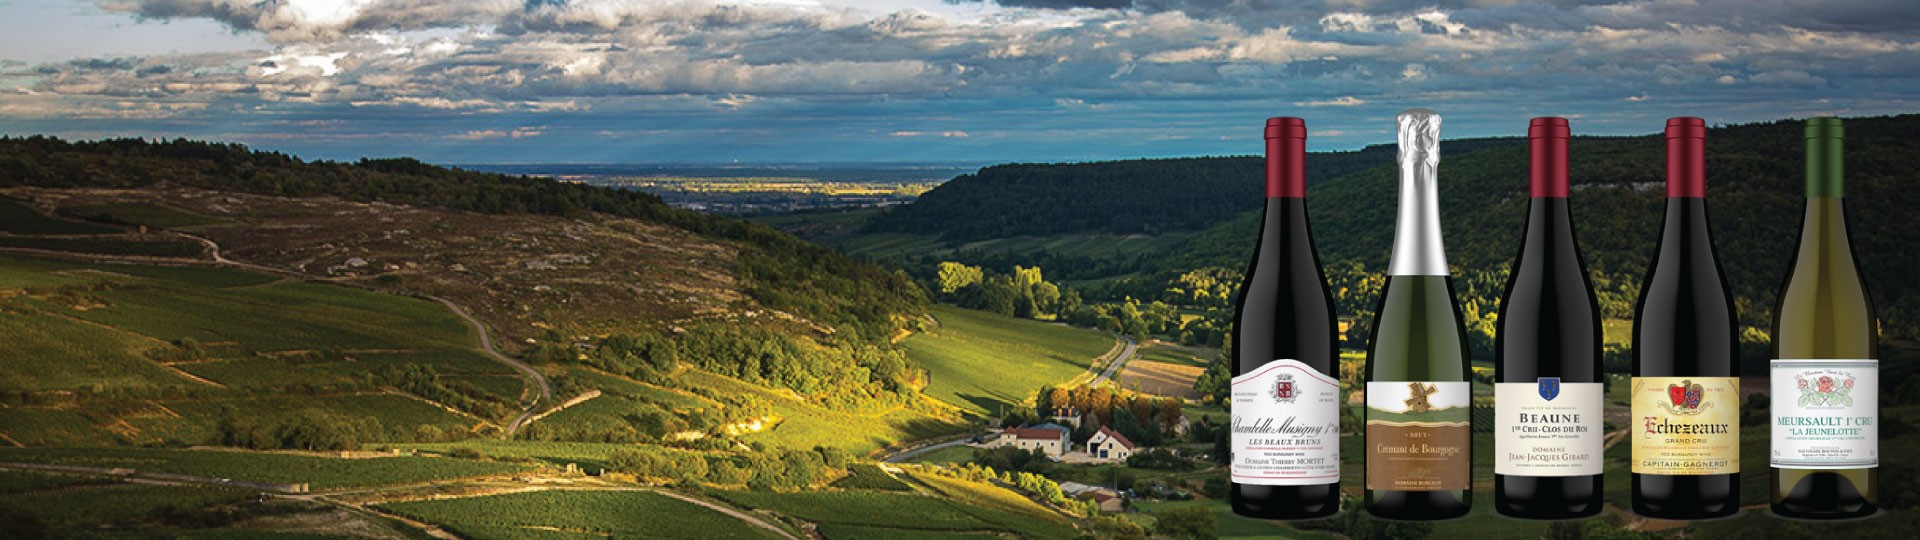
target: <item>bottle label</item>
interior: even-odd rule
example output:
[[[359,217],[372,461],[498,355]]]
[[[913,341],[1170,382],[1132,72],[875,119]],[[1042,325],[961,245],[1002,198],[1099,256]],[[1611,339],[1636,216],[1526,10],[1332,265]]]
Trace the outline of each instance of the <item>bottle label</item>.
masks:
[[[1339,404],[1340,386],[1337,380],[1297,360],[1279,358],[1231,380],[1231,476],[1234,483],[1266,485],[1320,485],[1339,482]]]
[[[1604,445],[1603,410],[1604,385],[1600,383],[1563,383],[1555,376],[1524,383],[1496,383],[1495,388],[1495,472],[1504,475],[1543,477],[1585,476],[1602,474]]]
[[[1368,490],[1419,491],[1465,490],[1470,487],[1470,383],[1463,381],[1421,382],[1398,381],[1394,382],[1369,382],[1366,387],[1367,418],[1366,423],[1366,486]]]
[[[1632,435],[1632,473],[1668,475],[1709,475],[1739,473],[1739,380],[1733,377],[1633,377],[1631,393]]]
[[[1878,361],[1869,359],[1777,359],[1771,362],[1771,466],[1778,468],[1807,469],[1856,469],[1878,467]]]

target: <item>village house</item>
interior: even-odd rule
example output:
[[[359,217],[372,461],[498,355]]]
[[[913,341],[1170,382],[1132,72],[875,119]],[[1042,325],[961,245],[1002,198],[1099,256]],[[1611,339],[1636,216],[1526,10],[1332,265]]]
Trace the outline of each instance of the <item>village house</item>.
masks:
[[[996,447],[1012,447],[1028,450],[1039,450],[1048,456],[1057,458],[1065,454],[1070,447],[1070,431],[1062,427],[1032,427],[1010,428],[1001,431],[992,445]]]
[[[1112,428],[1103,426],[1100,430],[1089,438],[1087,444],[1087,454],[1096,459],[1114,461],[1125,461],[1131,456],[1135,449],[1135,444]]]
[[[1069,426],[1074,429],[1080,428],[1082,421],[1081,413],[1077,409],[1070,407],[1064,407],[1060,408],[1055,408],[1051,417],[1050,417],[1053,422]]]

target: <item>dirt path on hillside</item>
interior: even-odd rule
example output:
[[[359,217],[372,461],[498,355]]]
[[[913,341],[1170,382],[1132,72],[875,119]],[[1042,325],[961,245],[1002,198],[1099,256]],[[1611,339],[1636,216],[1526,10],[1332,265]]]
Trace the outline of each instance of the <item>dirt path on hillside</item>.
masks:
[[[540,403],[552,401],[553,395],[551,385],[544,375],[530,365],[507,356],[497,349],[484,324],[464,308],[448,299],[434,296],[425,297],[442,304],[473,327],[479,339],[479,346],[477,350],[492,359],[515,370],[537,387],[539,394],[532,402],[527,404],[522,412],[506,425],[505,432],[509,439],[523,425],[536,415]]]

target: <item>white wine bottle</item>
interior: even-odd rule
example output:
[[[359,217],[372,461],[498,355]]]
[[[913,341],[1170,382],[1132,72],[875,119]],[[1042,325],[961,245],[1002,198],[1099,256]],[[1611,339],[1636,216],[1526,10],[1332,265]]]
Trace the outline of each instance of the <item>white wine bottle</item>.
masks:
[[[1366,366],[1366,496],[1369,513],[1379,517],[1404,520],[1431,520],[1465,516],[1471,505],[1470,369],[1461,314],[1454,298],[1440,230],[1437,179],[1440,115],[1426,109],[1413,109],[1398,114],[1400,182],[1398,218],[1388,280],[1382,292]]]
[[[1878,394],[1877,327],[1873,306],[1851,246],[1843,205],[1843,129],[1839,118],[1812,118],[1806,122],[1806,203],[1798,254],[1778,298],[1773,325],[1773,359],[1771,366],[1771,510],[1779,515],[1812,519],[1833,519],[1866,516],[1876,512],[1878,457]]]

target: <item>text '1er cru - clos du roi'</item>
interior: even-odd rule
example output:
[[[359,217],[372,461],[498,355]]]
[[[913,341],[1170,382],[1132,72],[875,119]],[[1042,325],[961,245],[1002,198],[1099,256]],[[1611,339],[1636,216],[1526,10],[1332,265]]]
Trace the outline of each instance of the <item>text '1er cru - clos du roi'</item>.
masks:
[[[1596,515],[1602,510],[1603,430],[1604,385],[1601,364],[1602,337],[1600,316],[1569,216],[1568,122],[1561,118],[1535,118],[1529,127],[1530,198],[1524,238],[1512,268],[1498,318],[1495,351],[1495,507],[1500,514],[1531,519],[1566,519]]]
[[[1842,125],[1837,118],[1812,118],[1806,122],[1806,202],[1798,254],[1777,301],[1773,330],[1773,359],[1771,363],[1771,508],[1777,514],[1796,518],[1833,519],[1873,515],[1878,498],[1878,394],[1877,327],[1873,306],[1854,256],[1843,208]]]
[[[1266,519],[1306,519],[1328,516],[1339,510],[1340,385],[1337,379],[1338,335],[1332,297],[1313,246],[1306,209],[1304,167],[1306,127],[1300,118],[1272,118],[1266,126],[1266,204],[1255,255],[1246,272],[1232,330],[1235,375],[1231,381],[1231,506],[1237,514]]]
[[[1667,124],[1667,201],[1661,237],[1641,292],[1634,321],[1630,427],[1633,512],[1646,516],[1669,519],[1696,519],[1728,516],[1739,510],[1739,381],[1736,376],[1737,328],[1733,300],[1711,242],[1705,203],[1705,123],[1699,118],[1673,118]]]
[[[1470,371],[1462,319],[1454,297],[1440,229],[1437,179],[1440,115],[1423,109],[1411,109],[1398,115],[1399,163],[1401,174],[1397,223],[1387,282],[1382,291],[1366,365],[1366,497],[1369,513],[1388,519],[1423,520],[1453,518],[1468,513],[1471,501]]]

